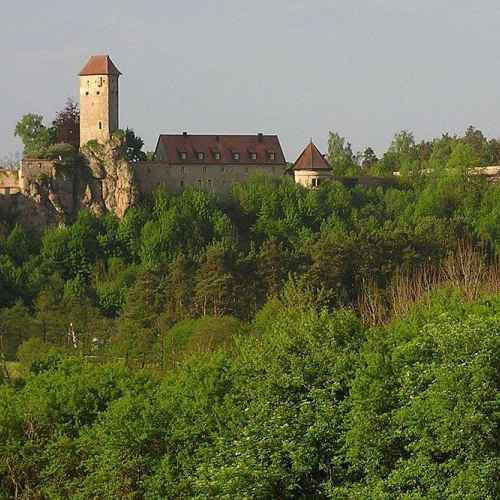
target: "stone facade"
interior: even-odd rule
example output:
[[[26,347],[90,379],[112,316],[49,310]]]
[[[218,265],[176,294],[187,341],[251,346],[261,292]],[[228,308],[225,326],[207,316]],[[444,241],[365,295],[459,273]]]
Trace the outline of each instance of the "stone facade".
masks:
[[[108,142],[113,132],[119,129],[119,90],[118,81],[120,74],[108,56],[92,56],[87,64],[79,74],[80,80],[80,146],[84,145],[91,140],[96,140],[101,143]]]
[[[168,192],[179,192],[188,187],[195,187],[209,191],[223,193],[231,190],[232,184],[244,182],[251,175],[259,172],[271,175],[283,176],[285,172],[285,165],[279,164],[273,166],[263,165],[246,165],[234,164],[214,165],[192,164],[173,165],[163,161],[153,161],[149,162],[140,162],[133,164],[139,189],[142,195],[147,195],[162,185]]]

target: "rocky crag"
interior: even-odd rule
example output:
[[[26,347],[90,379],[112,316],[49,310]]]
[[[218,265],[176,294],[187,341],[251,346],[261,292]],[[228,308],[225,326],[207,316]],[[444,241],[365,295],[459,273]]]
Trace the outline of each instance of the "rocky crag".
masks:
[[[18,189],[0,192],[0,211],[10,222],[19,222],[35,229],[42,229],[49,225],[71,222],[80,210],[87,209],[97,214],[113,213],[121,218],[129,207],[135,204],[139,198],[139,191],[133,166],[125,158],[125,147],[122,137],[116,136],[104,145],[93,141],[85,146],[79,154],[61,156],[54,160],[24,159],[18,177]]]

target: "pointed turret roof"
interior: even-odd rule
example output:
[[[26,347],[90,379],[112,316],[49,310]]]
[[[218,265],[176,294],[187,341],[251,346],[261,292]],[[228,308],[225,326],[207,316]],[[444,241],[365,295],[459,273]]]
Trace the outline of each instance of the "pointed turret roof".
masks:
[[[79,74],[79,76],[100,75],[121,75],[121,73],[116,67],[108,55],[96,55],[91,57]]]
[[[320,152],[317,148],[312,141],[306,146],[306,147],[296,161],[294,165],[294,170],[331,170],[331,167],[328,162],[325,158]]]

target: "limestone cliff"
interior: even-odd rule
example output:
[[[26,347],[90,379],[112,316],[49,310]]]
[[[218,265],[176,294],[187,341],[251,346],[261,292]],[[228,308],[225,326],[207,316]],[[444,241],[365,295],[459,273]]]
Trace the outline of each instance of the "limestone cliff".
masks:
[[[125,158],[125,145],[123,139],[120,135],[114,135],[109,142],[103,145],[96,142],[89,143],[82,150],[83,155],[87,158],[87,167],[82,173],[79,180],[79,208],[88,208],[96,213],[111,212],[122,218],[127,209],[138,201],[139,194],[133,168]]]
[[[123,138],[119,135],[114,137],[106,144],[90,143],[82,149],[81,154],[54,160],[23,159],[19,180],[19,191],[11,194],[0,194],[0,210],[8,220],[19,222],[40,230],[49,225],[72,221],[80,209],[88,209],[97,214],[112,212],[122,218],[127,209],[138,201],[139,195],[133,167],[125,158],[125,149]]]

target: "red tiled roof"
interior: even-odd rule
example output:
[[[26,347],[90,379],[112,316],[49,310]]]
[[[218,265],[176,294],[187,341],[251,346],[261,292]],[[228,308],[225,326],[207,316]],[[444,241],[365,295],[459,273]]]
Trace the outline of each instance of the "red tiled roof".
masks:
[[[280,165],[287,164],[277,135],[258,134],[252,135],[194,135],[183,133],[185,134],[163,134],[159,137],[156,150],[157,155],[161,146],[163,155],[162,160],[172,163],[202,163],[207,165],[236,164],[265,164]],[[234,153],[239,153],[239,160],[234,159]],[[203,153],[203,159],[198,158],[199,153]],[[181,159],[183,154],[187,155],[185,159]],[[274,153],[274,160],[270,157]],[[216,158],[219,153],[221,158]]]
[[[91,57],[79,74],[79,76],[102,75],[121,75],[120,71],[116,67],[108,55],[96,55]]]
[[[296,161],[293,168],[295,170],[331,170],[331,167],[328,162],[313,143],[311,141],[303,151]]]

